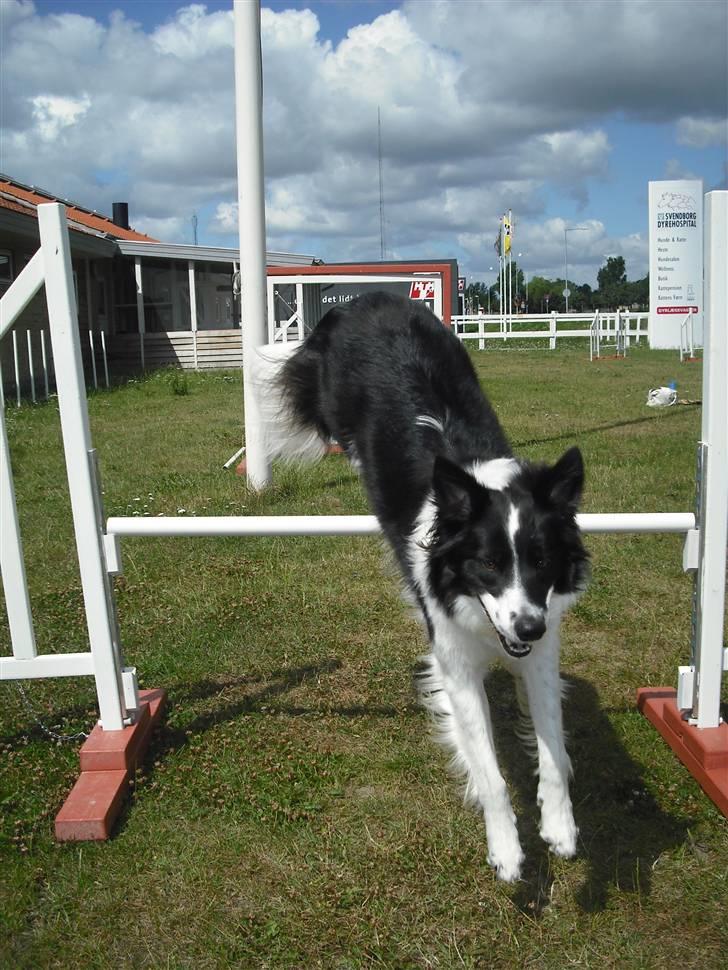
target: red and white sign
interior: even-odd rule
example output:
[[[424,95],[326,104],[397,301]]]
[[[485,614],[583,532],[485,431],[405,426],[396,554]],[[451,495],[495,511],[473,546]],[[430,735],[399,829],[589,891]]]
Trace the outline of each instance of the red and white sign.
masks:
[[[413,300],[435,300],[435,284],[433,280],[418,280],[411,282],[410,287],[409,298]]]
[[[691,311],[695,314],[699,313],[699,308],[696,304],[692,306],[659,306],[656,311],[658,315],[667,314],[677,314],[688,315]]]

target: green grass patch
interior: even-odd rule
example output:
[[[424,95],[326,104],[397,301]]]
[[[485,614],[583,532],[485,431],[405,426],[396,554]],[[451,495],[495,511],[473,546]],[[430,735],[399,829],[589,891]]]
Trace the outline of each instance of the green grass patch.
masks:
[[[508,724],[513,688],[505,672],[494,672],[490,688],[503,761],[529,862],[521,885],[504,888],[487,868],[483,821],[463,804],[414,694],[411,675],[426,642],[401,600],[388,558],[378,538],[210,539],[123,540],[124,575],[115,582],[125,658],[138,667],[142,687],[166,687],[170,702],[116,835],[104,845],[56,845],[52,820],[77,774],[77,745],[49,742],[36,720],[62,734],[91,729],[96,712],[90,680],[26,683],[32,716],[14,683],[0,690],[0,965],[15,968],[382,968],[483,967],[718,968],[728,948],[728,826],[634,705],[637,686],[674,684],[677,664],[688,657],[691,584],[681,571],[681,539],[673,536],[588,536],[594,575],[590,589],[564,624],[564,669],[571,686],[566,706],[581,854],[571,863],[549,857],[536,832],[534,775]],[[677,362],[677,354],[634,349],[627,360],[588,361],[584,343],[552,352],[496,343],[471,355],[518,453],[550,462],[574,442],[584,450],[588,478],[583,511],[692,510],[700,406],[679,406],[660,413],[644,407],[648,389],[676,378],[680,398],[700,399],[700,368]],[[108,515],[367,513],[360,483],[341,457],[330,456],[313,469],[279,469],[272,487],[256,495],[224,463],[241,445],[242,389],[239,373],[158,373],[88,398]],[[38,642],[42,651],[84,650],[87,640],[55,403],[6,410]],[[8,624],[0,611],[2,652],[9,653]]]

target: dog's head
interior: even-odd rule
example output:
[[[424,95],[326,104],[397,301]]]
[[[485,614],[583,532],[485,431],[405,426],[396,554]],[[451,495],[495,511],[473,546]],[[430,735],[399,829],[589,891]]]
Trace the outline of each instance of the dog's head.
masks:
[[[430,583],[438,598],[454,611],[461,596],[477,602],[496,631],[505,652],[512,657],[524,657],[545,634],[550,618],[562,611],[585,587],[589,577],[588,555],[583,546],[575,518],[583,487],[584,471],[580,450],[571,448],[552,466],[505,460],[482,464],[471,474],[449,460],[437,457],[432,475],[435,518],[429,546]]]

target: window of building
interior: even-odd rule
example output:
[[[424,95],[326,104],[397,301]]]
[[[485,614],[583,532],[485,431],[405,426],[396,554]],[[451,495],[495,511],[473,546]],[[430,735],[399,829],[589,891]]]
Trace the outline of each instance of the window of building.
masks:
[[[198,330],[232,329],[239,326],[240,315],[237,297],[233,293],[233,264],[210,262],[196,262],[195,267],[195,279],[197,324]]]

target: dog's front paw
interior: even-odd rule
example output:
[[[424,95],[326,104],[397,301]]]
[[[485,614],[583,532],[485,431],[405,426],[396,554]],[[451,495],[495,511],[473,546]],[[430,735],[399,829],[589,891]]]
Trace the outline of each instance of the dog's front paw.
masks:
[[[516,850],[505,853],[490,851],[488,855],[488,863],[495,871],[497,878],[502,881],[508,883],[513,883],[519,880],[521,876],[521,871],[524,860],[524,854],[519,845],[517,845]]]
[[[494,868],[497,878],[501,881],[507,883],[515,883],[520,879],[522,866],[524,859],[523,851],[519,851],[515,858],[497,860],[491,852],[488,857],[488,862]]]
[[[551,852],[560,857],[571,858],[576,855],[578,830],[570,814],[549,819],[543,818],[540,833],[541,837],[549,846]]]
[[[515,824],[495,826],[491,823],[487,829],[487,834],[489,850],[488,855],[488,863],[494,868],[497,878],[508,883],[513,883],[520,879],[524,856],[519,840]]]

